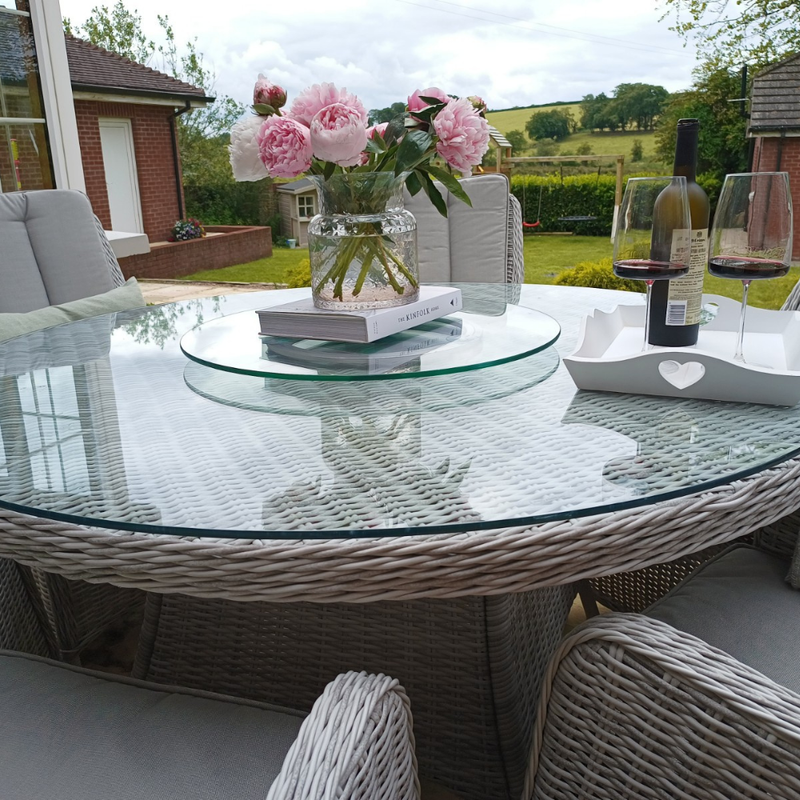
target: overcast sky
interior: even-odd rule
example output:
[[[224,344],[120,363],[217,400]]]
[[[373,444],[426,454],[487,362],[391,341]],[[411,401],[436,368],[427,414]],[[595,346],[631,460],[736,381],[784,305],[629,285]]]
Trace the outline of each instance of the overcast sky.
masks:
[[[579,99],[587,93],[611,92],[620,82],[660,83],[671,91],[688,87],[696,55],[659,19],[658,0],[399,0],[302,0],[295,2],[236,0],[221,3],[201,0],[128,0],[127,7],[139,11],[147,35],[158,37],[157,13],[168,13],[179,44],[196,36],[198,48],[217,75],[216,92],[227,94],[242,102],[251,103],[252,85],[259,70],[288,90],[290,99],[309,84],[330,81],[357,94],[368,108],[379,108],[404,99],[415,89],[436,86],[458,96],[477,94],[485,99],[490,109]],[[112,5],[116,0],[60,0],[62,14],[78,25],[90,15],[93,5]]]

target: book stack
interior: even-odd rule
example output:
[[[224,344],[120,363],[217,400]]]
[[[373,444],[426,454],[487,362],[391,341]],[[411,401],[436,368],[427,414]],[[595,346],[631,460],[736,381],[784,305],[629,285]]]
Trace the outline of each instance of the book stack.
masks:
[[[460,289],[450,287],[421,286],[418,301],[401,306],[361,311],[332,311],[314,307],[312,299],[275,306],[257,311],[261,335],[298,339],[309,339],[361,343],[369,343],[461,310],[462,300]]]

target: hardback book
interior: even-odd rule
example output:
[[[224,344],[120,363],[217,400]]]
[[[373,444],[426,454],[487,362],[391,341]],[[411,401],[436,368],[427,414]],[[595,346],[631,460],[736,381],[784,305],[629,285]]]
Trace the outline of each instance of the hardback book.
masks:
[[[262,339],[262,359],[310,369],[321,375],[383,374],[400,371],[409,372],[419,368],[421,356],[458,339],[462,332],[462,320],[446,317],[427,322],[415,328],[406,330],[372,343],[352,343],[306,339],[300,340],[267,336]]]
[[[332,311],[314,307],[312,299],[284,304],[256,311],[260,319],[261,334],[289,338],[368,343],[458,311],[462,308],[461,289],[439,286],[421,286],[418,301],[389,308],[360,311]]]

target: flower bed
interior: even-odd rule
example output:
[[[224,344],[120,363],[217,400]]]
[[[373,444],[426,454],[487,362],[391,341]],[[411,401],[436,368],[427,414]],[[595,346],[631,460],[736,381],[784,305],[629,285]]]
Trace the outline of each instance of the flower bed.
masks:
[[[126,279],[133,276],[142,279],[177,278],[202,270],[211,270],[246,263],[273,255],[271,228],[259,226],[206,226],[206,237],[185,241],[154,243],[149,253],[135,255],[119,259],[120,266]]]

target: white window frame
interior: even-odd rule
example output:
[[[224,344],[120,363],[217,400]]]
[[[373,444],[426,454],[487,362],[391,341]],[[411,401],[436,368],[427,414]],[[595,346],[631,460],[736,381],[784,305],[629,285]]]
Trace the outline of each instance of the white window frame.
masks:
[[[38,62],[39,75],[56,188],[86,191],[77,126],[63,30],[62,17],[58,0],[29,0],[31,18]]]
[[[297,209],[298,219],[303,220],[311,219],[316,214],[314,198],[312,195],[297,195]],[[303,214],[301,211],[301,199],[310,201],[311,209],[312,214]]]

